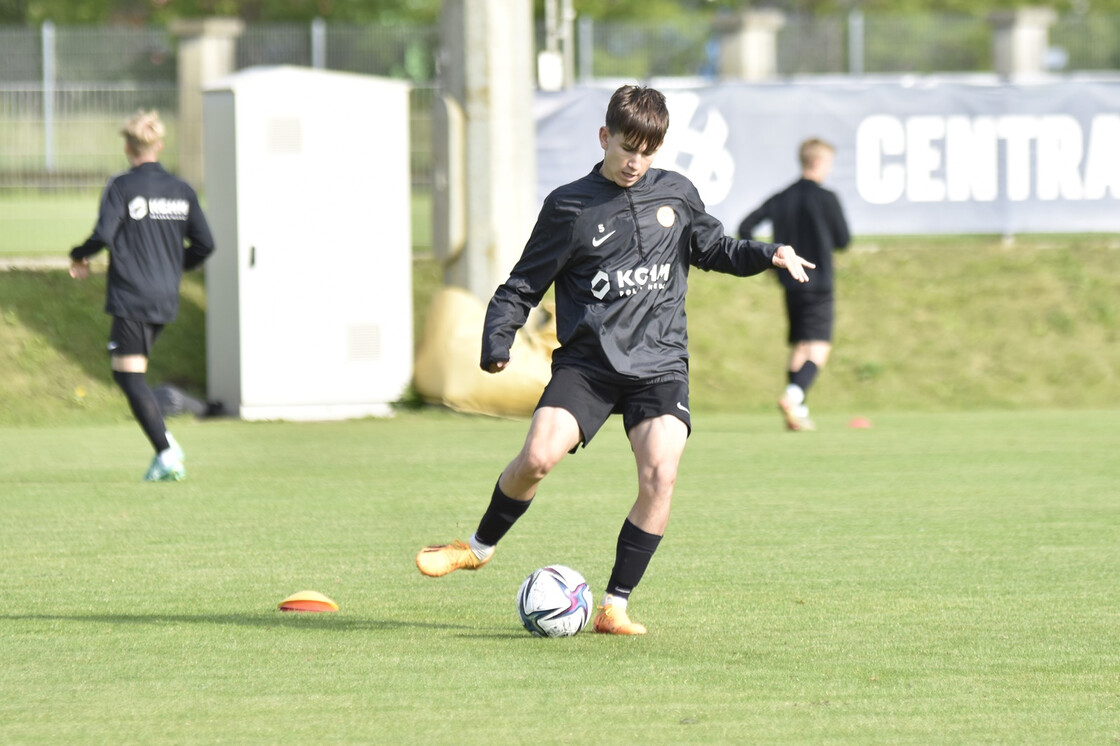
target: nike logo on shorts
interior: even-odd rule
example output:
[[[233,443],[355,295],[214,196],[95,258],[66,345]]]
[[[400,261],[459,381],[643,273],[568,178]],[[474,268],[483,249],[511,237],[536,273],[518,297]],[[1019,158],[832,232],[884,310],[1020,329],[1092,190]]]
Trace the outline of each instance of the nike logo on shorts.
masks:
[[[690,410],[681,403],[677,401],[676,405],[680,410],[690,415]]]

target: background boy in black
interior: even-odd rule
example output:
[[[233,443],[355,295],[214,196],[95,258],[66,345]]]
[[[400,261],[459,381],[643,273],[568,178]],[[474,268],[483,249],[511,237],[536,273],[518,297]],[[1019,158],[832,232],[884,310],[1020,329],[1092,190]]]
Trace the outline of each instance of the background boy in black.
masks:
[[[490,560],[497,543],[527,509],[541,481],[570,451],[587,442],[610,413],[621,412],[638,469],[638,495],[619,533],[613,570],[594,626],[597,631],[614,634],[644,634],[647,628],[628,619],[628,595],[642,577],[667,525],[678,466],[689,433],[687,351],[684,303],[689,266],[747,276],[773,266],[784,268],[801,283],[808,279],[804,268],[813,266],[788,246],[730,239],[705,209],[693,185],[681,174],[649,168],[669,125],[664,96],[654,89],[624,85],[613,94],[599,138],[605,157],[588,176],[556,190],[548,197],[520,260],[492,298],[487,312],[480,365],[493,374],[508,366],[514,334],[550,285],[556,288],[559,348],[553,354],[553,376],[536,408],[523,448],[501,474],[475,534],[468,541],[422,548],[415,560],[422,574],[440,576],[459,569],[477,569]]]
[[[89,257],[108,246],[110,253],[105,309],[113,318],[109,344],[113,377],[126,395],[132,412],[157,453],[145,477],[147,481],[178,481],[186,477],[182,451],[167,430],[158,403],[145,379],[150,352],[163,327],[176,319],[182,272],[200,264],[214,251],[212,235],[192,187],[166,171],[157,161],[163,145],[164,127],[156,112],[140,112],[129,120],[121,132],[125,140],[125,154],[133,168],[109,179],[102,195],[97,223],[89,239],[70,252],[70,275],[79,281],[89,276]]]
[[[846,248],[850,241],[849,230],[838,197],[821,185],[831,171],[835,152],[833,146],[815,137],[803,142],[798,150],[803,174],[797,182],[769,198],[741,222],[738,234],[748,239],[758,225],[768,220],[772,223],[774,240],[796,245],[799,252],[816,265],[812,282],[806,285],[793,282],[786,275],[778,275],[784,287],[789,331],[788,385],[778,404],[790,430],[814,429],[805,402],[808,391],[820,369],[824,368],[830,353],[834,315],[833,250]]]

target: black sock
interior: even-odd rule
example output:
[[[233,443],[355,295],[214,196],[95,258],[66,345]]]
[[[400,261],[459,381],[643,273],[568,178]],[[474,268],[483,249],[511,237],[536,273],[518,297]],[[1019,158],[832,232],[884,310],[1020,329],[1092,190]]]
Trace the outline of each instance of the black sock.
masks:
[[[619,535],[616,550],[616,560],[606,590],[608,594],[626,599],[641,580],[662,537],[641,530],[628,519],[624,523]]]
[[[798,371],[789,373],[789,382],[794,385],[798,386],[807,394],[819,370],[817,365],[812,361],[806,361]]]
[[[113,371],[113,377],[125,394],[135,418],[148,438],[157,454],[168,448],[169,444],[166,435],[166,426],[158,403],[152,391],[146,382],[145,373]]]
[[[489,506],[483,516],[475,533],[476,538],[481,542],[488,545],[496,545],[512,526],[527,510],[532,500],[526,501],[516,500],[505,495],[496,483]]]

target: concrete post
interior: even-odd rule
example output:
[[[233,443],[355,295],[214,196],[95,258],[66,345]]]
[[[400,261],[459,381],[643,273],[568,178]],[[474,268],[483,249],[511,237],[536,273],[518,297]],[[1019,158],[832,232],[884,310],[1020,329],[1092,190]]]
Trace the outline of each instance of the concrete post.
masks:
[[[771,79],[777,76],[777,33],[785,25],[785,13],[775,9],[746,9],[739,12],[718,16],[715,25],[715,31],[721,36],[720,59],[720,77],[724,79],[755,81]]]
[[[441,15],[440,93],[446,100],[434,120],[434,155],[444,161],[435,163],[437,194],[433,204],[435,255],[444,262],[445,283],[464,288],[485,302],[508,276],[528,237],[537,214],[535,125],[533,119],[534,69],[532,4],[519,0],[444,0]]]
[[[993,67],[999,76],[1036,75],[1045,72],[1045,57],[1049,44],[1049,29],[1057,19],[1057,13],[1050,7],[1022,7],[1014,10],[998,11],[990,14],[989,20],[992,30]]]
[[[172,21],[169,25],[169,32],[178,39],[179,139],[179,175],[198,189],[204,184],[203,137],[202,123],[203,111],[203,88],[211,82],[233,72],[236,66],[236,40],[244,32],[244,22],[234,18],[207,18]]]
[[[573,87],[575,78],[574,30],[575,13],[572,6],[572,0],[545,0],[545,49],[538,53],[538,86],[543,91],[555,91]]]

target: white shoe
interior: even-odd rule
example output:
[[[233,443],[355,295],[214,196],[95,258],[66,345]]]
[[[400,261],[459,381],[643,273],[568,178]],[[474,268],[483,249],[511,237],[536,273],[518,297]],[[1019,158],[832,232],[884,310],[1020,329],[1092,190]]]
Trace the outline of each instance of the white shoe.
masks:
[[[169,449],[177,461],[181,462],[185,460],[185,453],[176,440],[170,432],[166,432],[165,435],[169,445]]]

